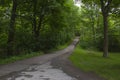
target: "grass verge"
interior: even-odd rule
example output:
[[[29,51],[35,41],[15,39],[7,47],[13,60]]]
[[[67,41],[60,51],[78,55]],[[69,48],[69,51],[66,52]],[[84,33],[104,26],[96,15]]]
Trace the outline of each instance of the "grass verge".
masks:
[[[60,45],[55,48],[49,50],[45,52],[46,54],[46,52],[49,53],[60,50],[67,48],[72,42],[74,40],[71,40],[66,43],[62,45]]]
[[[19,60],[23,60],[24,59],[33,57],[43,55],[43,52],[33,52],[29,54],[25,54],[17,56],[13,56],[8,58],[2,59],[0,59],[0,64],[5,64],[14,62]]]
[[[13,56],[8,58],[2,59],[0,59],[0,64],[6,64],[11,63],[16,61],[25,59],[37,56],[43,55],[45,53],[41,52],[33,52],[29,54],[17,55],[19,56]],[[61,50],[67,47],[69,46],[67,45],[71,45],[69,44],[73,41],[72,40],[63,45],[61,45],[56,48],[54,48],[46,52],[46,53],[49,52],[53,52],[59,50]]]
[[[103,58],[102,56],[102,52],[92,51],[88,50],[90,51],[82,49],[78,46],[77,47],[74,51],[73,53],[69,58],[75,66],[81,69],[81,70],[89,72],[90,71],[94,72],[104,78],[108,80],[120,80],[120,75],[119,77],[120,71],[120,53],[118,54],[115,53],[109,54],[109,58]]]

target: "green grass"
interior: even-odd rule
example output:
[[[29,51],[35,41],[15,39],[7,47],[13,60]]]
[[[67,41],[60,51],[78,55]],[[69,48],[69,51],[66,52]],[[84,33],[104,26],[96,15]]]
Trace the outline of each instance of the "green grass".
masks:
[[[72,55],[69,57],[71,61],[72,61],[75,66],[83,70],[83,71],[87,71],[87,72],[91,71],[94,72],[99,75],[107,79],[108,80],[120,80],[120,75],[119,77],[120,73],[120,52],[119,54],[115,53],[111,54],[111,52],[108,58],[103,58],[102,56],[102,52],[92,51],[88,50],[90,51],[82,49],[78,46],[77,47]]]
[[[8,57],[10,58],[0,59],[0,64],[6,64],[11,63],[16,61],[25,59],[37,56],[43,55],[44,53],[42,52],[34,52],[30,54],[25,54],[16,56]],[[67,47],[69,46],[67,45],[71,45],[69,44],[73,41],[72,40],[63,45],[61,45],[56,48],[50,50],[46,52],[46,53],[49,52],[53,52],[59,50],[61,50]]]
[[[61,50],[68,47],[72,42],[74,40],[72,40],[63,45],[58,46],[57,49],[60,50]]]
[[[60,45],[55,48],[51,49],[45,52],[47,52],[47,53],[56,51],[61,50],[66,48],[71,44],[73,40],[71,40],[66,43],[62,45]]]
[[[5,64],[12,63],[19,60],[23,60],[24,59],[33,57],[43,55],[43,52],[33,52],[33,53],[21,55],[17,56],[13,56],[8,58],[2,59],[0,59],[0,64]]]

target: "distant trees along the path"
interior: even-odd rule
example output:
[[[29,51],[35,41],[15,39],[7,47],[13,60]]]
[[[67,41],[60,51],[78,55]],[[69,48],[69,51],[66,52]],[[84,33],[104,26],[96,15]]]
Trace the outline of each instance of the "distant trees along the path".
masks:
[[[103,18],[103,23],[104,29],[103,27],[104,31],[103,29],[104,36],[103,40],[104,39],[103,53],[103,57],[108,57],[108,44],[109,46],[108,41],[108,34],[109,36],[108,31],[109,31],[108,26],[110,26],[110,22],[109,24],[108,20],[109,22],[108,17],[110,17],[114,15],[118,15],[118,13],[114,14],[114,12],[117,12],[115,11],[120,12],[120,8],[119,10],[120,4],[119,6],[120,2],[119,0],[88,0],[90,1],[86,0],[83,0],[81,1],[87,5],[92,5],[90,4],[97,5],[99,7],[98,12],[101,7],[101,11]],[[101,13],[99,12],[100,13],[95,13],[97,14]]]
[[[78,8],[75,6],[73,1],[72,0],[66,1],[68,0],[21,0],[0,0],[0,55],[1,57],[5,57],[9,56],[22,54],[27,53],[29,53],[33,51],[46,50],[53,48],[54,48],[71,40],[74,36],[75,28],[78,24],[78,21],[80,20],[77,19],[78,15]]]
[[[93,47],[97,48],[98,50],[102,50],[103,47],[102,44],[104,40],[103,58],[108,56],[108,50],[111,51],[119,51],[120,49],[120,20],[119,15],[120,11],[119,7],[120,1],[118,0],[82,0],[83,4],[80,9],[74,5],[74,4],[73,0],[21,0],[0,0],[0,57],[6,57],[14,55],[18,55],[28,53],[30,53],[34,51],[38,51],[43,50],[45,51],[49,49],[55,48],[60,45],[64,44],[72,39],[75,35],[75,34],[80,35],[81,33],[81,46],[86,47],[90,46]],[[108,36],[109,38],[110,41],[108,41]]]

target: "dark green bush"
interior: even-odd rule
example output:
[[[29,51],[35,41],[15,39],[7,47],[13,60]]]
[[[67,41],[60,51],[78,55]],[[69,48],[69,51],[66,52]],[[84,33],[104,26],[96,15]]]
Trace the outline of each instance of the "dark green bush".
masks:
[[[110,36],[109,37],[109,51],[114,52],[120,52],[120,36],[118,35],[112,35]]]
[[[120,40],[119,36],[111,35],[109,35],[109,44],[108,42],[109,46],[108,44],[109,50],[111,52],[120,52]],[[97,44],[97,48],[101,51],[103,51],[103,42],[104,44],[103,39],[102,37]]]

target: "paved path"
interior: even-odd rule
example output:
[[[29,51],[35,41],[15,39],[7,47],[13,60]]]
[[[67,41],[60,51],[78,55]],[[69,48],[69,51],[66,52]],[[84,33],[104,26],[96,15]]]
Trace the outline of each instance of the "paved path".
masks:
[[[71,45],[70,45],[65,49],[48,54],[45,55],[32,58],[20,61],[18,61],[14,63],[9,64],[0,66],[0,80],[105,80],[94,73],[92,72],[85,72],[73,66],[71,62],[68,59],[69,55],[70,56],[79,40],[78,36],[77,38],[75,38]]]
[[[0,68],[0,80],[76,80],[76,79],[70,76],[63,72],[63,70],[55,68],[51,65],[52,58],[53,59],[61,55],[66,54],[73,51],[75,47],[76,43],[77,44],[79,40],[79,38],[75,38],[77,39],[74,39],[73,43],[65,49],[63,50],[57,51],[51,54],[52,53],[48,54],[45,55],[32,58],[20,61],[17,61],[17,62],[5,65],[1,65]]]

